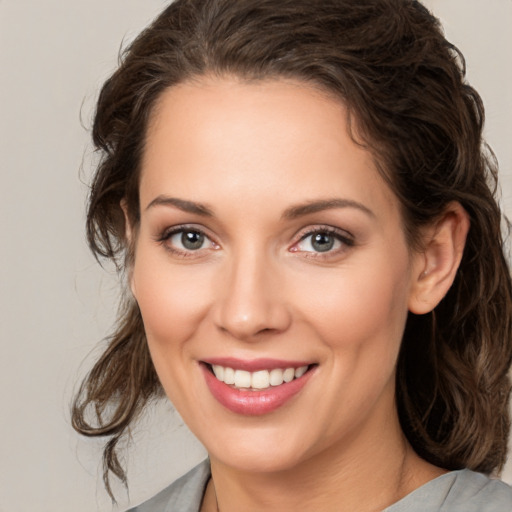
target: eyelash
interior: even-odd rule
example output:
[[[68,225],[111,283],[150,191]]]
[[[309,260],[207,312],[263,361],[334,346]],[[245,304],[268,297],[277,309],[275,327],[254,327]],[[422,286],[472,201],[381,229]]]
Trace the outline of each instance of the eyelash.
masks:
[[[217,248],[218,246],[203,230],[194,226],[181,225],[164,230],[161,235],[157,237],[156,241],[160,243],[170,252],[181,257],[195,257],[194,253],[202,249],[195,250],[182,250],[170,244],[169,241],[174,235],[188,233],[195,233],[202,236],[214,246]]]
[[[308,230],[300,235],[299,240],[292,245],[289,252],[302,252],[309,258],[325,259],[344,251],[356,244],[351,234],[329,226],[318,226]],[[195,226],[180,225],[165,230],[157,237],[156,241],[160,243],[170,252],[181,257],[194,257],[202,248],[195,250],[190,249],[184,250],[178,248],[170,244],[169,241],[174,235],[187,233],[195,233],[203,237],[215,248],[220,247],[201,229]],[[320,251],[306,251],[298,249],[297,246],[312,236],[321,234],[327,235],[332,237],[343,246],[334,250],[330,248],[324,252]]]
[[[292,246],[292,252],[302,252],[309,258],[326,259],[345,251],[349,248],[354,246],[355,244],[354,238],[349,233],[330,226],[317,226],[310,229],[300,235],[299,241]],[[330,249],[324,252],[318,251],[301,251],[296,248],[300,243],[315,235],[319,235],[319,234],[331,236],[343,246],[333,250]]]

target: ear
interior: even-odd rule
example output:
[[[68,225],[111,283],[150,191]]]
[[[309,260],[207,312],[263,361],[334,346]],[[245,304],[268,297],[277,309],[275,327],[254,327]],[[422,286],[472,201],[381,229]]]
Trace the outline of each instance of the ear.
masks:
[[[424,250],[415,254],[413,265],[413,272],[409,302],[409,311],[416,314],[424,314],[433,310],[447,293],[454,280],[461,261],[470,224],[469,217],[467,213],[459,203],[453,202],[448,205],[441,218],[426,230],[423,239]]]
[[[128,247],[130,251],[134,251],[134,232],[131,224],[130,217],[128,213],[128,207],[127,202],[124,197],[120,202],[120,206],[123,212],[124,216],[125,236]],[[128,283],[133,296],[136,300],[136,295],[134,282],[133,275],[133,260],[134,256],[127,258],[126,263],[127,267],[126,272]]]

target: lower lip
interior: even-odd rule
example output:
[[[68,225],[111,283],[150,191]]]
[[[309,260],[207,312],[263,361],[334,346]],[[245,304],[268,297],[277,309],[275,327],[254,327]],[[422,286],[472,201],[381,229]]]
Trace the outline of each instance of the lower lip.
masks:
[[[263,415],[274,411],[284,405],[303,389],[314,371],[311,369],[302,376],[288,383],[258,391],[245,391],[234,388],[218,380],[204,364],[201,365],[207,385],[214,398],[226,408],[234,413],[251,416]]]

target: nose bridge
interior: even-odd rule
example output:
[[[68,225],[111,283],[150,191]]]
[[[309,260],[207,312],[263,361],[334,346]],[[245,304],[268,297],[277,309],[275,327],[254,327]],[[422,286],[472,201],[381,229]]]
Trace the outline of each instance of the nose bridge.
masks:
[[[279,270],[271,257],[263,251],[253,247],[246,246],[234,252],[226,263],[226,270],[223,274],[222,291],[218,305],[217,318],[218,327],[239,339],[250,340],[259,333],[273,331],[277,332],[285,330],[288,326],[290,321],[290,315],[279,289]]]

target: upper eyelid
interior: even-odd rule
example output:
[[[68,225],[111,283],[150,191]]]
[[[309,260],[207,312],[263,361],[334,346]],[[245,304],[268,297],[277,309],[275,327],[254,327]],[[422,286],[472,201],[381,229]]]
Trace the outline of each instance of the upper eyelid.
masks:
[[[200,233],[209,239],[209,240],[214,241],[209,231],[203,228],[193,224],[185,224],[181,225],[177,225],[168,227],[159,232],[157,238],[162,241],[168,238],[173,235],[181,232],[188,231],[196,232]]]
[[[341,238],[350,240],[354,242],[354,235],[347,230],[332,226],[328,225],[319,225],[315,226],[304,228],[297,233],[296,238],[300,241],[309,236],[313,234],[317,233],[328,232],[326,233],[337,235]]]
[[[326,224],[318,224],[304,227],[296,232],[292,239],[292,245],[295,245],[312,234],[326,232],[337,236],[345,242],[349,241],[354,243],[355,239],[354,235],[345,229]],[[162,242],[166,240],[177,233],[185,231],[195,231],[203,235],[216,245],[221,245],[214,234],[213,236],[210,231],[203,226],[192,223],[188,224],[180,224],[167,227],[160,231],[155,238],[158,241]]]
[[[348,250],[354,247],[356,243],[354,236],[349,232],[343,229],[327,225],[307,228],[299,232],[298,238],[287,250],[293,253],[301,253],[306,257],[318,260],[327,260],[338,255],[343,254]],[[330,235],[335,237],[342,246],[338,248],[324,252],[306,251],[299,249],[300,244],[309,237],[317,233],[327,233]]]
[[[165,250],[176,256],[183,258],[196,258],[203,254],[205,250],[217,249],[220,247],[215,240],[203,229],[193,225],[176,225],[164,229],[155,236],[155,240],[158,244],[163,246]],[[177,247],[169,240],[177,234],[189,231],[188,232],[198,232],[209,241],[209,247],[200,248],[195,250]]]

